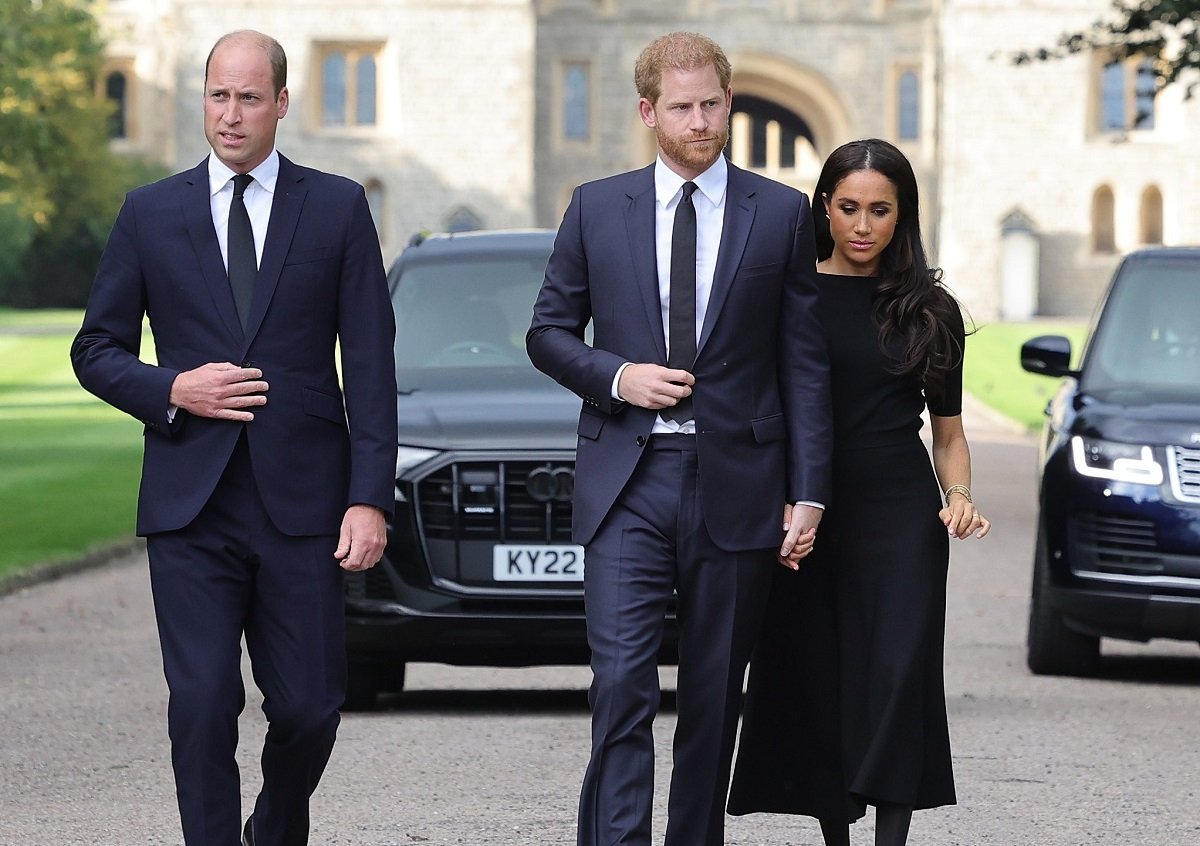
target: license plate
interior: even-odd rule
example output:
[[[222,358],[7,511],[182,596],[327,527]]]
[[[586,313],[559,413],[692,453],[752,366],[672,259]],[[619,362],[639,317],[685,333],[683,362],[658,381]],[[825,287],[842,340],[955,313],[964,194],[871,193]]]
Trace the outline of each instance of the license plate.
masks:
[[[582,547],[577,545],[495,545],[493,549],[493,578],[497,581],[556,581],[575,582],[582,581],[584,573],[584,552]]]

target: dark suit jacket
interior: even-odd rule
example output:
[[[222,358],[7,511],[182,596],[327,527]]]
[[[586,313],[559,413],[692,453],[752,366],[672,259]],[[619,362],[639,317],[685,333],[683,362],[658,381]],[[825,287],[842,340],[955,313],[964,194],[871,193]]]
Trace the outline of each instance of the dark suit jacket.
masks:
[[[207,163],[130,193],[118,217],[97,272],[84,321],[71,352],[76,374],[86,389],[145,423],[145,451],[137,524],[139,535],[158,533],[186,526],[207,502],[244,428],[258,489],[277,528],[290,535],[336,534],[346,507],[357,502],[393,509],[396,442],[396,398],[392,349],[394,326],[377,236],[362,188],[348,179],[297,166],[280,155],[280,167],[247,330],[241,328],[211,217]],[[248,424],[194,417],[181,410],[172,424],[167,419],[169,388],[179,372],[222,360],[260,368],[269,384],[268,401]],[[158,365],[138,360],[144,314],[149,316]],[[340,344],[345,395],[335,366],[335,342]]]
[[[780,542],[783,503],[800,500],[829,502],[831,432],[826,345],[813,313],[815,254],[809,201],[802,193],[730,165],[722,236],[712,290],[693,371],[700,485],[705,523],[713,540],[726,551],[771,548]],[[526,340],[533,364],[584,399],[579,420],[573,531],[576,542],[588,543],[629,478],[648,439],[656,412],[611,400],[612,381],[622,362],[667,364],[656,266],[654,165],[577,187],[561,225]],[[595,328],[593,346],[584,343],[584,330],[590,320]]]

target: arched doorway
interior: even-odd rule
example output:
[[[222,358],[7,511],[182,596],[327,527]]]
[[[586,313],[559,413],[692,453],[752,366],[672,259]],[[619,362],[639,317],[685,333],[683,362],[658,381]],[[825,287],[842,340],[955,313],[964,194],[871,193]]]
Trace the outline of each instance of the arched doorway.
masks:
[[[780,56],[748,54],[732,57],[734,101],[731,131],[730,158],[736,164],[811,193],[816,182],[822,161],[836,146],[853,137],[849,115],[832,85],[816,71]]]

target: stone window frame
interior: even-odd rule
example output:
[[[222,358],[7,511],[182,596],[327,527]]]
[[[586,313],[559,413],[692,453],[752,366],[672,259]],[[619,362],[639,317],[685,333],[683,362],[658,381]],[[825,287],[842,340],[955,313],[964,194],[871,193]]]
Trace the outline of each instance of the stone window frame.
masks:
[[[1131,133],[1151,133],[1155,129],[1158,105],[1151,60],[1144,56],[1133,56],[1122,59],[1115,58],[1109,53],[1097,50],[1094,55],[1091,77],[1091,105],[1090,128],[1093,133],[1109,136],[1121,136]],[[1113,79],[1112,69],[1120,68],[1120,75],[1115,79],[1119,86],[1120,101],[1117,105],[1121,113],[1118,125],[1107,125],[1106,94]],[[1142,114],[1143,107],[1148,98],[1149,109]]]
[[[384,121],[384,99],[381,95],[382,65],[385,42],[376,40],[340,40],[336,41],[314,41],[311,46],[311,63],[310,82],[312,95],[306,99],[313,104],[310,124],[317,132],[335,134],[372,133],[381,129]],[[328,58],[339,53],[345,58],[345,99],[342,123],[326,123],[325,118],[325,63]],[[358,72],[359,62],[366,57],[373,59],[375,96],[373,122],[358,122]]]
[[[135,60],[131,57],[109,57],[104,62],[95,84],[97,96],[106,100],[110,99],[108,92],[109,81],[115,74],[119,74],[124,78],[125,89],[123,95],[123,134],[115,135],[110,132],[109,141],[114,147],[122,147],[136,144],[140,136],[140,127],[137,118],[137,105],[139,89],[139,81],[135,71]]]
[[[886,124],[891,137],[898,146],[909,148],[923,145],[928,124],[927,101],[923,72],[923,63],[917,59],[898,61],[892,64],[886,101]],[[904,120],[901,86],[905,77],[910,74],[914,77],[916,85],[916,135],[910,137],[902,136],[901,131]]]
[[[595,66],[591,59],[574,57],[560,57],[556,60],[553,78],[553,130],[552,134],[556,147],[585,150],[594,148],[596,140],[597,112],[597,88]],[[586,132],[581,136],[572,136],[567,132],[568,110],[567,98],[569,94],[567,84],[568,75],[573,68],[582,68],[586,76]]]

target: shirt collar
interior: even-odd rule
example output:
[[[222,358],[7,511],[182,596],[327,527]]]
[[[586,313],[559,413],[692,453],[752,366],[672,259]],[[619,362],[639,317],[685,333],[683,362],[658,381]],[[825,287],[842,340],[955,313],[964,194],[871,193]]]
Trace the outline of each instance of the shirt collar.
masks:
[[[277,150],[273,149],[267,158],[250,172],[256,182],[269,193],[273,194],[279,173],[279,157]],[[218,158],[214,152],[208,158],[208,171],[210,186],[210,196],[215,195],[225,188],[236,173]]]
[[[696,183],[698,191],[706,197],[717,208],[722,205],[727,187],[728,177],[728,169],[725,155],[721,154],[711,166],[691,181]],[[680,194],[685,180],[667,166],[660,155],[656,160],[654,173],[656,200],[665,208]]]

